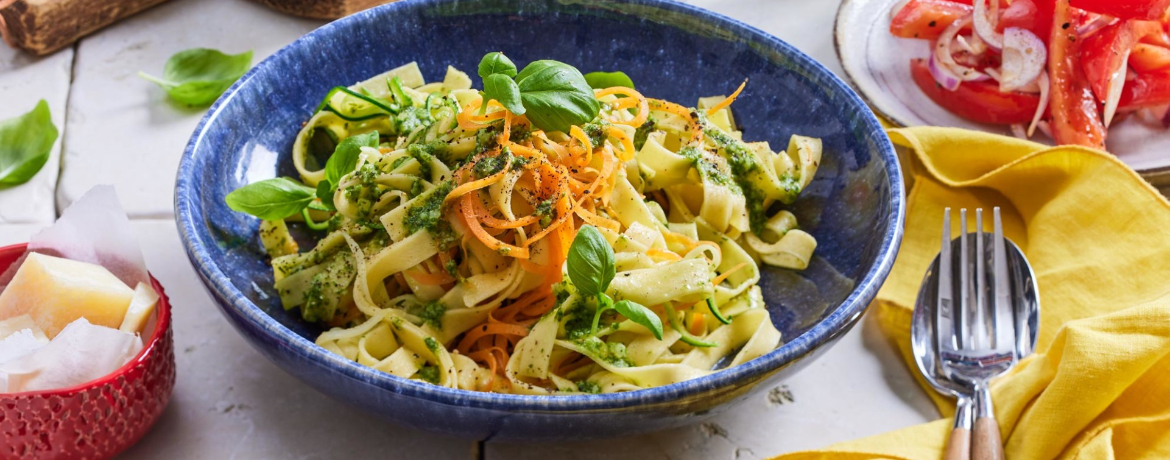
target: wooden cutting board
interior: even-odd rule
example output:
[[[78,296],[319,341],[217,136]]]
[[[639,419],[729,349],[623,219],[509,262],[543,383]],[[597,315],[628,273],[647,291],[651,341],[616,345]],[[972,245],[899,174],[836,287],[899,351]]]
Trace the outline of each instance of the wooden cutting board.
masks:
[[[342,17],[379,5],[392,2],[397,0],[254,0],[278,11],[298,16],[320,19],[334,19]]]
[[[45,55],[71,44],[80,38],[112,23],[167,0],[0,0],[0,37],[12,47],[22,48],[39,55]]]

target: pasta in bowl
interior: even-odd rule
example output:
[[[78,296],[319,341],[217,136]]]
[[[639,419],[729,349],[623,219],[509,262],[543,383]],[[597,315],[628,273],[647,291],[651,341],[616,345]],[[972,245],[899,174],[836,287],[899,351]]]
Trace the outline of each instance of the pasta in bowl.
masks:
[[[600,2],[565,2],[560,0],[397,1],[333,21],[263,60],[212,106],[194,132],[182,156],[175,186],[175,214],[181,240],[212,301],[241,336],[267,359],[299,380],[344,403],[405,426],[482,439],[536,441],[620,436],[693,424],[736,407],[734,405],[794,375],[825,352],[856,323],[888,274],[901,237],[903,206],[902,179],[894,151],[873,114],[846,84],[796,49],[758,30],[721,16],[668,0],[605,0]],[[460,354],[478,365],[445,385],[429,383],[444,374],[431,360],[425,336],[420,344],[396,336],[389,320],[394,343],[372,350],[378,335],[365,339],[367,358],[360,355],[360,339],[337,337],[335,354],[316,342],[331,329],[361,326],[368,319],[351,298],[361,290],[344,290],[332,315],[338,321],[305,320],[301,306],[285,310],[265,245],[284,245],[274,224],[261,220],[283,221],[298,246],[288,253],[309,253],[330,244],[352,255],[349,243],[340,235],[330,238],[331,202],[342,213],[335,184],[356,169],[364,145],[393,165],[400,131],[391,131],[382,108],[364,103],[336,87],[368,80],[398,65],[415,62],[426,81],[410,81],[398,74],[402,92],[412,99],[410,108],[386,106],[400,112],[393,118],[407,125],[418,121],[416,95],[445,84],[448,65],[465,70],[473,83],[437,91],[440,95],[429,99],[435,120],[442,119],[440,96],[455,95],[454,114],[476,124],[495,124],[482,140],[498,139],[505,121],[491,119],[504,106],[513,116],[508,138],[512,157],[524,157],[526,146],[541,152],[549,168],[538,167],[529,160],[483,163],[478,174],[484,179],[507,168],[525,171],[513,184],[509,173],[473,195],[495,222],[471,202],[483,233],[511,246],[525,248],[527,259],[497,253],[507,263],[520,264],[518,278],[548,267],[546,250],[555,241],[563,258],[560,282],[520,286],[498,303],[491,316],[507,323],[524,324],[526,335],[487,332],[460,350],[465,336],[488,320],[468,323],[462,336],[440,344],[453,363]],[[730,110],[735,114],[722,130],[733,138],[737,129],[747,134],[743,141],[771,141],[770,151],[787,153],[793,133],[820,139],[824,154],[795,200],[767,210],[752,233],[751,209],[764,202],[747,194],[741,200],[748,210],[747,232],[742,217],[717,206],[702,207],[703,193],[720,190],[704,186],[700,173],[735,172],[735,164],[715,161],[714,169],[690,167],[684,175],[672,175],[690,163],[680,139],[690,139],[685,117],[654,115],[651,97],[694,107],[711,124],[723,123],[718,114],[705,113],[725,98],[696,103],[695,97],[733,92],[744,79],[751,79]],[[600,364],[564,350],[555,340],[571,342],[568,331],[595,332],[587,315],[570,314],[572,304],[605,308],[598,320],[597,339],[610,344],[620,343],[633,363],[634,339],[656,344],[640,328],[680,334],[659,357],[681,359],[693,349],[716,351],[723,357],[695,378],[623,392],[618,386],[604,392]],[[585,184],[593,185],[594,172],[571,171],[585,158],[581,139],[573,140],[571,126],[547,129],[560,121],[578,126],[591,144],[602,147],[593,157],[619,158],[628,152],[616,131],[633,128],[631,141],[640,155],[652,138],[669,153],[645,168],[616,161],[605,191],[623,174],[630,186],[654,203],[643,202],[647,220],[638,223],[653,230],[660,208],[667,229],[651,240],[608,211],[604,203],[582,200],[580,209],[619,223],[617,232],[602,222],[587,223],[576,210]],[[692,264],[707,263],[709,280],[729,272],[722,287],[756,286],[766,301],[751,308],[722,297],[713,282],[684,299],[680,294],[685,282],[677,278],[658,279],[666,288],[643,283],[648,294],[669,292],[679,323],[677,331],[666,314],[665,307],[648,298],[618,297],[622,272],[634,270],[631,260],[656,266],[693,258]],[[425,330],[429,301],[399,305],[384,303],[407,292],[386,290],[407,282],[434,288],[444,296],[455,284],[443,285],[446,264],[411,262],[398,282],[396,274],[376,273],[365,277],[374,306],[395,309],[404,327]],[[682,343],[680,330],[704,341],[724,343],[712,333],[726,327],[711,312],[705,295],[732,325],[749,326],[742,313],[760,307],[782,338],[761,356],[729,366],[740,350],[724,351]],[[560,79],[552,63],[533,81],[499,62],[485,67],[486,80],[478,67],[486,52],[501,50],[522,67],[547,59],[567,63],[584,71],[623,70],[643,97],[598,92]],[[507,372],[519,342],[538,335],[532,332],[548,307],[561,335],[554,339],[556,355],[549,358],[550,373],[576,384],[576,391],[561,391],[551,377],[546,380],[521,374],[526,366],[511,365],[516,380],[558,396],[521,394]],[[510,229],[499,222],[526,218],[538,210],[520,192],[513,193],[511,217],[497,211],[503,187],[547,198],[548,190],[560,190],[555,177],[571,181],[573,234],[555,230],[538,239],[531,222]],[[368,140],[371,131],[350,133],[344,122],[304,133],[305,155],[296,161],[297,139],[330,91],[333,108],[351,118],[382,116],[376,141]],[[698,223],[693,233],[671,225],[690,222],[673,216],[669,191],[705,222],[727,220],[720,228],[754,261],[736,270],[720,239],[705,238]],[[434,217],[463,239],[482,242],[472,229],[463,227],[463,193],[432,213],[417,211],[400,222],[407,227],[405,242]],[[271,197],[250,213],[235,211],[225,203],[227,195],[273,178]],[[780,241],[784,228],[798,228],[818,241],[804,270],[773,265],[798,254],[798,240]],[[377,364],[405,346],[426,362],[413,361],[422,371],[402,378],[362,362]],[[375,234],[389,244],[393,239],[380,217],[403,202],[381,204],[367,236],[351,235],[365,257],[380,252],[367,247]],[[561,317],[533,294],[517,307],[524,293],[546,285],[549,292],[577,294],[579,300],[560,308]],[[462,246],[453,253],[464,280],[505,267],[483,266],[490,253],[463,258]],[[400,171],[398,188],[410,201],[444,179],[420,181],[417,191],[404,186],[423,176],[418,170]],[[644,99],[658,127],[639,137],[638,126],[615,123],[634,119]],[[616,74],[585,74],[586,81],[604,90],[627,83]],[[713,247],[692,254],[671,234],[720,245],[718,265]],[[442,152],[425,151],[452,173],[480,180]],[[483,98],[457,89],[475,86],[498,102],[464,113],[474,100]],[[385,77],[365,91],[395,105]],[[585,129],[601,112],[615,129],[601,134]],[[547,213],[550,227],[565,209],[546,204],[536,227]],[[314,187],[296,168],[297,161],[311,174],[325,169]],[[519,138],[540,129],[550,142]],[[356,153],[333,155],[347,138]],[[481,305],[500,296],[464,301],[463,305]],[[605,248],[615,250],[611,279]],[[472,310],[444,304],[444,322],[452,311]],[[580,242],[577,264],[569,261],[574,243]],[[324,230],[308,230],[303,214]],[[799,171],[800,152],[787,158]],[[608,193],[609,207],[619,209],[614,193]],[[773,156],[770,172],[786,159]],[[563,331],[558,321],[578,318]],[[362,199],[355,194],[354,209],[362,209]],[[329,317],[329,308],[308,309]],[[365,97],[362,88],[341,87]],[[725,203],[739,203],[733,190]],[[372,327],[385,340],[385,326]],[[418,95],[425,112],[428,96]],[[549,178],[536,188],[535,177]],[[658,180],[683,181],[660,186]]]
[[[441,82],[426,83],[417,64],[412,62],[350,86],[331,89],[296,137],[291,153],[298,179],[276,178],[249,184],[225,196],[230,208],[262,218],[260,236],[273,268],[275,288],[285,309],[298,309],[303,319],[330,327],[315,342],[334,354],[387,373],[451,388],[532,395],[563,395],[628,391],[682,382],[747,362],[775,349],[781,341],[759,286],[760,263],[796,270],[807,268],[817,240],[798,228],[795,215],[784,209],[812,179],[821,160],[821,140],[797,135],[778,153],[766,142],[745,142],[729,108],[748,81],[729,96],[701,97],[694,108],[644,96],[622,72],[584,75],[570,65],[551,60],[537,60],[520,69],[501,53],[488,53],[477,68],[485,90],[474,90],[469,75],[450,66]],[[314,237],[303,252],[285,220],[310,228]]]

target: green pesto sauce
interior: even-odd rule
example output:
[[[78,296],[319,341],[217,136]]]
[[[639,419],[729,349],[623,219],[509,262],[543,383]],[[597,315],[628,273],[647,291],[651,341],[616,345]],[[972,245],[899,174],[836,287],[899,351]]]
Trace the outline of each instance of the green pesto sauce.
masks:
[[[583,125],[583,130],[589,138],[591,143],[595,147],[601,146],[605,139],[605,129],[609,124],[607,121],[598,119],[598,121],[589,123]]]
[[[510,149],[505,148],[502,152],[494,156],[486,157],[480,159],[472,166],[472,171],[478,180],[498,173],[504,169],[508,164],[514,160],[513,156]]]
[[[604,361],[616,367],[626,368],[634,366],[628,357],[625,345],[620,343],[608,343],[595,336],[591,336],[584,339],[578,340],[574,342],[591,357]]]
[[[513,124],[510,129],[510,140],[515,143],[522,143],[528,141],[531,137],[531,130],[529,126],[524,124]]]
[[[439,345],[435,339],[431,337],[426,337],[424,341],[427,348],[433,353],[437,352]]]
[[[601,391],[601,387],[596,383],[585,380],[583,381],[577,382],[578,391],[585,393],[594,394],[599,394]]]
[[[408,154],[419,163],[419,176],[425,179],[430,179],[432,170],[432,162],[434,159],[434,149],[422,144],[411,144],[407,149]]]
[[[437,366],[429,365],[424,365],[418,372],[418,376],[422,379],[433,384],[439,384],[439,369]]]
[[[442,330],[442,318],[446,312],[447,308],[444,304],[438,301],[433,301],[428,303],[410,308],[408,312],[422,319],[424,324],[429,324],[437,330]]]
[[[731,175],[721,169],[715,161],[706,157],[700,149],[692,146],[688,146],[680,150],[678,154],[691,161],[699,172],[701,178],[708,180],[717,185],[730,186],[734,191],[738,191],[738,187],[734,187],[734,183]]]
[[[407,156],[401,156],[393,161],[388,171],[393,171],[399,168],[402,164],[411,159],[411,157]]]
[[[424,199],[408,208],[404,217],[404,224],[409,235],[421,230],[433,230],[441,220],[443,202],[455,185],[450,180],[442,182]]]
[[[640,150],[644,145],[647,140],[650,133],[656,129],[657,120],[652,117],[648,117],[645,123],[636,129],[633,141],[636,150]]]
[[[551,222],[551,218],[555,203],[560,199],[560,195],[554,195],[548,199],[540,202],[535,208],[534,214],[540,217],[539,224],[543,227],[547,227]]]

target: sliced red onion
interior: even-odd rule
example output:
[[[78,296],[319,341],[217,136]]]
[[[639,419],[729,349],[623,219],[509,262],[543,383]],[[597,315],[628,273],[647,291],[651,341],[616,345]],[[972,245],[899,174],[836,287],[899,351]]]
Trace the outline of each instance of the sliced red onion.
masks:
[[[969,53],[973,56],[980,56],[987,51],[988,47],[977,35],[972,35],[970,39],[968,39],[961,35],[955,37],[952,47],[952,52],[965,51]]]
[[[1040,93],[1040,100],[1037,109],[1029,126],[1027,132],[1029,139],[1034,133],[1036,128],[1042,123],[1041,118],[1044,114],[1049,103],[1050,89],[1050,80],[1046,71],[1042,71],[1037,79],[1035,83],[1038,85]],[[1047,122],[1040,129],[1047,134],[1050,134],[1047,128]]]
[[[1010,126],[1011,132],[1013,136],[1022,139],[1028,139],[1029,137],[1025,131],[1025,127],[1021,124],[1011,124]]]
[[[1109,127],[1118,107],[1123,87],[1126,81],[1126,76],[1128,72],[1127,61],[1131,50],[1125,50],[1120,60],[1119,68],[1113,71],[1104,102],[1104,108],[1103,115],[1105,127]]]
[[[962,81],[982,81],[988,79],[987,75],[972,68],[956,63],[951,52],[951,45],[957,34],[961,29],[971,23],[971,16],[968,15],[953,22],[939,37],[936,43],[932,55],[932,73],[939,84],[947,88],[950,84],[948,76]],[[954,87],[959,86],[955,83]]]
[[[891,19],[894,19],[903,8],[908,4],[909,4],[910,0],[899,0],[899,2],[894,5],[891,9],[889,14]]]
[[[998,0],[978,0],[974,0],[974,6],[973,17],[975,33],[991,48],[998,51],[1003,47],[1004,36],[996,31],[999,16],[998,7]],[[991,2],[990,12],[986,5],[988,1]]]
[[[1165,113],[1162,120],[1163,128],[1170,128],[1170,106],[1165,106],[1163,109]]]
[[[1000,73],[1000,92],[1006,92],[1015,91],[1036,80],[1047,64],[1047,53],[1045,43],[1032,32],[1022,28],[1010,27],[1004,31],[1003,40],[1002,63]]]
[[[937,62],[936,56],[932,54],[928,62],[928,67],[931,74],[935,81],[943,88],[949,91],[955,91],[961,83],[961,79],[956,75],[947,67]]]

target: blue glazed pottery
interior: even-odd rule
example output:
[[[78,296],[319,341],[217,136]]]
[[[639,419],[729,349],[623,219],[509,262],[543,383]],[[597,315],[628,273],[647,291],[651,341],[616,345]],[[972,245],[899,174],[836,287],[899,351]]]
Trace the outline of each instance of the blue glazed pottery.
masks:
[[[261,352],[285,370],[328,395],[407,426],[482,439],[543,440],[624,435],[694,423],[733,407],[733,403],[798,371],[823,353],[858,320],[889,272],[900,243],[904,213],[902,181],[894,151],[873,115],[853,91],[819,64],[782,41],[737,21],[683,4],[657,0],[409,0],[385,5],[330,23],[283,48],[251,70],[211,107],[189,141],[180,164],[176,187],[176,219],[188,256],[225,316]],[[811,266],[801,273],[766,267],[761,284],[774,322],[783,335],[782,347],[749,363],[695,380],[629,393],[552,397],[489,394],[450,389],[391,376],[335,356],[312,343],[321,329],[282,309],[258,237],[258,220],[227,208],[224,195],[245,184],[277,176],[296,176],[289,157],[294,136],[331,86],[351,84],[410,61],[417,61],[429,81],[440,80],[449,64],[474,74],[479,60],[488,51],[502,51],[521,66],[536,59],[557,59],[587,72],[621,70],[630,75],[644,95],[691,104],[700,96],[728,94],[747,77],[750,83],[733,108],[748,141],[767,140],[776,148],[784,148],[793,133],[823,139],[824,158],[816,177],[790,209],[820,243]]]

